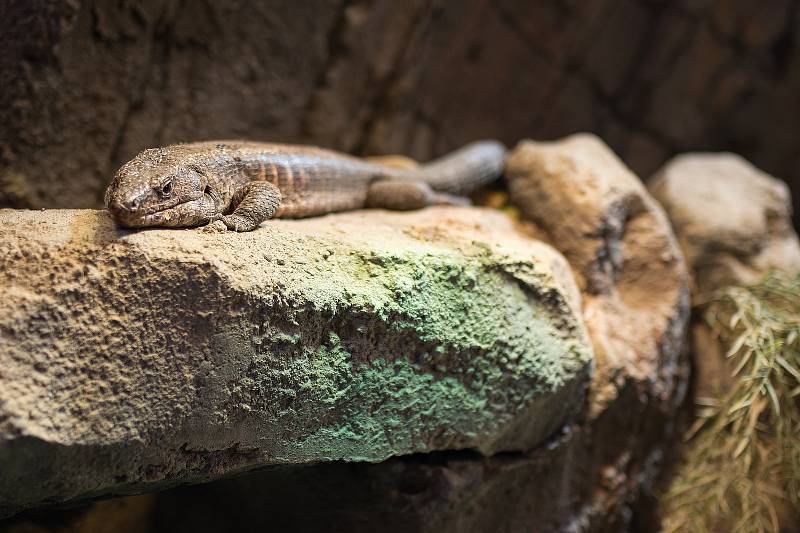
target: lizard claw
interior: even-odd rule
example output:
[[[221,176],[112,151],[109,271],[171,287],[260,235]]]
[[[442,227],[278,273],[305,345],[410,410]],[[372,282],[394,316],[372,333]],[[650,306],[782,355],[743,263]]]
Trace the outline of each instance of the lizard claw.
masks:
[[[228,231],[226,225],[218,218],[214,218],[205,226],[200,230],[204,233],[224,233]]]
[[[242,217],[234,214],[229,215],[215,214],[210,220],[206,227],[207,228],[206,232],[224,232],[227,230],[232,230],[237,232],[248,231],[248,221]]]
[[[229,230],[240,232],[250,231],[254,229],[258,226],[258,224],[254,224],[248,219],[239,215],[233,214],[229,215],[224,215],[219,218]]]

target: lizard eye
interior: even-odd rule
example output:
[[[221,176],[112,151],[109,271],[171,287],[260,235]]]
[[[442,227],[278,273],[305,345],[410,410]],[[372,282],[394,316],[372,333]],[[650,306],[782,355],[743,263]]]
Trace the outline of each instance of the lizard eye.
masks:
[[[173,185],[173,181],[170,179],[163,183],[160,188],[160,194],[164,197],[169,197],[172,191]]]

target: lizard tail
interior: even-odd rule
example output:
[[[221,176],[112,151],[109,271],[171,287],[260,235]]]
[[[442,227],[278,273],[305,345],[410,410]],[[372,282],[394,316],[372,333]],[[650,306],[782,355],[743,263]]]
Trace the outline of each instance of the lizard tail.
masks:
[[[438,191],[453,194],[464,194],[472,191],[495,180],[502,174],[507,150],[505,146],[497,141],[485,140],[471,143],[447,155],[423,165],[415,174],[415,178],[425,181],[434,189]]]

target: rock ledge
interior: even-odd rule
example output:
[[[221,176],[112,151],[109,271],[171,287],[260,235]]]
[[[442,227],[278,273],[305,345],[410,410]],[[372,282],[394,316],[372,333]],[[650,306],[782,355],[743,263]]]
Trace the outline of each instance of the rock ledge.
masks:
[[[211,478],[258,466],[340,460],[377,462],[392,456],[437,450],[474,449],[486,454],[532,449],[579,411],[591,365],[591,350],[579,316],[580,298],[565,260],[549,246],[515,233],[511,222],[498,213],[477,209],[440,208],[405,214],[365,211],[298,221],[272,221],[252,234],[212,234],[197,230],[116,231],[103,211],[0,211],[0,472],[0,516],[30,507],[108,494],[133,492]]]

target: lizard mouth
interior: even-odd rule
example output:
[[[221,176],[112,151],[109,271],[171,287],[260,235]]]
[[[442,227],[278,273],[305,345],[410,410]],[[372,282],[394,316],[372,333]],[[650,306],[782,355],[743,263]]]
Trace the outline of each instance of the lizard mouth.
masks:
[[[213,203],[208,196],[202,195],[198,198],[189,200],[167,207],[159,206],[143,212],[117,208],[113,204],[109,206],[109,210],[114,219],[123,227],[134,228],[159,226],[164,227],[188,227],[201,225],[209,222],[215,213]]]

